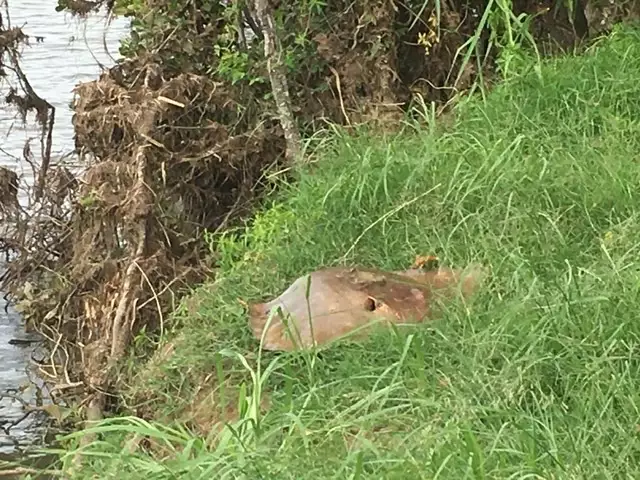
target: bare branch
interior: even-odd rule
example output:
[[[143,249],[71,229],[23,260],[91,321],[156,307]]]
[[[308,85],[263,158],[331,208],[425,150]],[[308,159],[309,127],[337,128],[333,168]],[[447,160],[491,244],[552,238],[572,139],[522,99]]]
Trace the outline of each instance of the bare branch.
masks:
[[[288,86],[281,49],[278,43],[273,15],[268,0],[256,0],[255,4],[258,17],[261,24],[264,40],[265,57],[267,61],[267,68],[274,98],[278,111],[279,118],[284,134],[287,146],[286,153],[287,160],[291,164],[296,163],[302,160],[301,138],[293,116]]]

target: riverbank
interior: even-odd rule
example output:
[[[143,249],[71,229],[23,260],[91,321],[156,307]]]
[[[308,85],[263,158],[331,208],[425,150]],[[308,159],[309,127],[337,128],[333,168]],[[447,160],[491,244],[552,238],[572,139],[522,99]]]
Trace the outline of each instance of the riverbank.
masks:
[[[638,478],[638,337],[638,236],[640,229],[637,98],[640,94],[640,33],[622,28],[580,56],[550,59],[539,69],[494,89],[484,102],[477,97],[459,105],[452,126],[407,126],[401,134],[382,136],[364,131],[354,136],[329,132],[316,153],[317,162],[300,172],[297,182],[280,186],[279,192],[245,230],[225,232],[218,237],[216,281],[198,288],[178,309],[168,340],[151,363],[127,362],[132,385],[125,393],[126,409],[155,422],[128,417],[103,421],[101,440],[85,447],[85,475],[125,474],[133,478],[345,478],[503,478],[527,475],[537,478]],[[407,267],[416,254],[432,253],[456,267],[475,260],[492,266],[492,280],[468,309],[454,304],[441,319],[401,334],[381,333],[364,344],[335,346],[316,354],[260,354],[248,329],[244,303],[271,298],[302,273],[342,261],[391,269]],[[70,463],[79,433],[68,438],[62,460]],[[215,424],[230,421],[225,429]]]
[[[115,19],[109,26],[105,25],[106,17],[103,10],[81,21],[55,11],[57,0],[24,0],[20,2],[8,2],[8,12],[3,9],[3,27],[20,25],[32,41],[20,49],[20,64],[33,89],[44,96],[57,109],[52,134],[54,141],[52,152],[52,165],[60,165],[62,160],[74,147],[73,113],[69,106],[76,83],[93,80],[100,70],[100,65],[108,66],[112,64],[112,55],[117,54],[118,42],[127,32],[128,23],[126,19]],[[45,362],[51,353],[39,347],[33,352],[34,340],[42,340],[40,336],[25,332],[25,320],[2,298],[0,302],[0,457],[0,472],[4,473],[3,469],[6,458],[20,459],[24,450],[41,443],[44,432],[37,410],[48,403],[48,390],[42,386],[38,362]],[[29,162],[25,144],[30,137],[32,152],[39,153],[40,145],[36,142],[42,131],[41,127],[30,121],[23,125],[17,112],[3,101],[11,85],[18,85],[12,68],[5,68],[7,76],[2,79],[2,105],[0,109],[0,170],[5,168],[16,173],[22,180],[18,200],[24,208],[29,204],[28,189],[33,186],[34,172]],[[0,206],[1,238],[6,233],[4,211]],[[4,259],[0,264],[0,276],[4,274],[6,265]],[[72,163],[73,158],[66,157],[66,165]],[[43,41],[36,41],[33,37],[41,37]]]

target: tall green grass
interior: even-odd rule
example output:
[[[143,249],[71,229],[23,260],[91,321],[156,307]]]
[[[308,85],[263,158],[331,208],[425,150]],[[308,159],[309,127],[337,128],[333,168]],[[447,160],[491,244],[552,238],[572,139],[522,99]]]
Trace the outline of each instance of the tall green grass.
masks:
[[[232,377],[247,388],[241,396],[242,418],[217,438],[198,437],[178,425],[164,426],[130,418],[112,419],[96,428],[104,438],[87,449],[86,475],[155,479],[183,478],[310,479],[322,478],[525,479],[640,478],[639,409],[640,274],[636,260],[640,255],[640,33],[626,28],[582,56],[545,61],[540,71],[495,88],[484,103],[474,99],[458,106],[456,126],[444,134],[410,125],[401,135],[383,138],[364,132],[356,137],[335,133],[318,162],[301,171],[297,183],[281,186],[280,192],[245,231],[228,232],[216,239],[220,269],[216,281],[197,290],[175,323],[176,351],[137,390],[144,388],[165,423],[189,406],[201,379]],[[392,269],[406,267],[416,254],[436,252],[444,263],[460,266],[475,260],[492,266],[492,279],[471,306],[453,305],[441,319],[402,333],[382,332],[363,344],[339,344],[321,352],[259,355],[257,344],[250,336],[242,301],[253,301],[277,295],[297,276],[322,266],[355,263]],[[128,430],[154,439],[163,449],[123,449],[121,442]],[[263,416],[256,407],[263,394],[272,402]],[[73,455],[73,438],[69,440],[65,461]]]

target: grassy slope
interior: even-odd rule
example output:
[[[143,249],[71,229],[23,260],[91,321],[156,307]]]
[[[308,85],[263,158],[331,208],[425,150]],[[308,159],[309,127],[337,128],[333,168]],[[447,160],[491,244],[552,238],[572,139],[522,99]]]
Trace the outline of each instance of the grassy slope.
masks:
[[[136,478],[220,478],[376,478],[569,478],[640,478],[639,413],[639,272],[635,261],[640,253],[640,34],[622,32],[581,58],[558,59],[544,65],[542,81],[533,74],[493,90],[486,103],[462,104],[455,128],[449,133],[414,131],[392,138],[337,136],[323,152],[321,161],[260,215],[244,237],[225,236],[222,243],[219,283],[202,287],[191,300],[192,310],[181,322],[176,354],[161,366],[162,373],[147,379],[145,388],[161,398],[155,408],[168,414],[190,403],[197,382],[206,374],[219,372],[222,364],[243,376],[243,364],[219,353],[222,348],[244,354],[250,367],[262,364],[262,384],[272,403],[257,432],[247,424],[239,430],[244,446],[234,438],[216,448],[175,430],[171,450],[189,446],[189,452],[163,465],[145,455],[125,456],[118,448],[96,442],[95,449],[109,453],[109,461],[92,465],[98,472],[129,471]],[[415,255],[432,252],[454,266],[478,260],[492,265],[494,279],[469,312],[457,305],[442,319],[401,335],[383,334],[362,345],[342,345],[315,355],[267,355],[258,363],[239,298],[249,301],[276,295],[294,278],[309,270],[341,261],[391,268],[405,268]],[[137,426],[166,439],[157,426]]]

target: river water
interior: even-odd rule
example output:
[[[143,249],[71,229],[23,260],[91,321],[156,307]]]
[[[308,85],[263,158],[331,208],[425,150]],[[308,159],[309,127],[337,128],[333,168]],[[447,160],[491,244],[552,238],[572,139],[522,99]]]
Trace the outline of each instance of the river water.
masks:
[[[11,26],[21,26],[26,35],[44,37],[43,43],[33,42],[23,50],[22,67],[36,93],[45,98],[57,109],[53,140],[53,157],[70,152],[73,148],[72,112],[69,107],[73,95],[72,90],[79,83],[96,79],[102,65],[109,68],[118,56],[119,39],[127,35],[128,21],[124,19],[117,19],[107,26],[105,14],[95,15],[85,20],[77,20],[66,14],[54,11],[58,0],[8,0]],[[25,346],[15,346],[9,342],[14,339],[25,339],[26,335],[20,317],[10,309],[6,314],[4,301],[0,294],[0,454],[9,454],[38,440],[39,433],[33,421],[28,419],[11,428],[8,433],[3,428],[23,417],[24,413],[19,402],[6,396],[6,392],[21,391],[34,375],[28,373],[33,347]],[[39,129],[34,127],[22,128],[13,111],[0,102],[0,165],[13,169],[28,183],[33,181],[30,166],[19,161],[27,137],[38,137]],[[34,388],[28,388],[19,395],[26,401],[33,402]],[[33,143],[34,154],[39,151],[39,143]],[[0,97],[7,93],[2,87]]]

